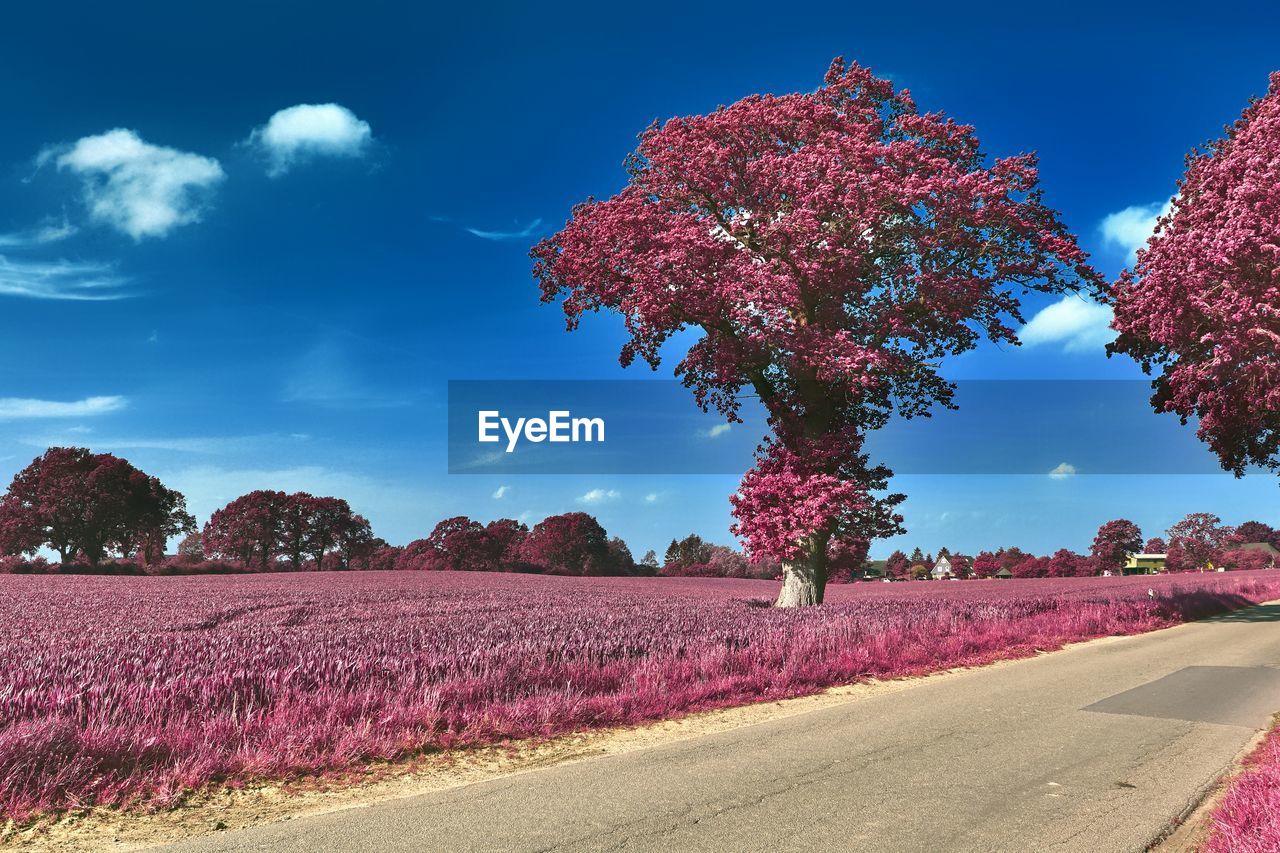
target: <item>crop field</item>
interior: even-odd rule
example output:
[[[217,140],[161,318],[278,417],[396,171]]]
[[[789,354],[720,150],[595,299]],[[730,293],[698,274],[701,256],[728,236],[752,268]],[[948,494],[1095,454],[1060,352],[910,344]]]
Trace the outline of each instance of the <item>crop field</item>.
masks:
[[[1022,656],[1100,635],[1142,632],[1280,596],[1280,571],[1156,577],[868,584],[830,587],[826,606],[782,612],[765,606],[777,589],[774,582],[683,579],[578,578],[437,572],[380,572],[153,578],[129,577],[12,576],[0,578],[0,816],[16,820],[92,805],[166,806],[205,786],[337,771],[421,753],[656,719],[695,710],[796,695],[862,679],[904,676]]]
[[[1203,849],[1207,853],[1268,853],[1280,849],[1280,729],[1273,728],[1254,754],[1250,756],[1242,773],[1232,781],[1223,797],[1214,809],[1211,820],[1211,833]]]

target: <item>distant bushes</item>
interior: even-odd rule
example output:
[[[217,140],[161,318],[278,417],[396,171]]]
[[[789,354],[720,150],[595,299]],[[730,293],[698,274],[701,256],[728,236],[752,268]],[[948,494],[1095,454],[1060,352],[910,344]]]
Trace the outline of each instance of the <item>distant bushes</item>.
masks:
[[[43,557],[28,558],[23,556],[0,556],[0,574],[50,574],[56,572],[56,564],[51,564]]]
[[[400,550],[394,561],[397,570],[432,571],[514,572],[574,576],[626,576],[652,574],[651,568],[636,563],[626,543],[618,537],[611,538],[595,518],[583,512],[571,512],[546,518],[531,529],[513,519],[500,519],[485,525],[464,516],[453,517],[439,522],[429,536],[412,542]],[[390,554],[383,554],[381,560],[390,561]]]

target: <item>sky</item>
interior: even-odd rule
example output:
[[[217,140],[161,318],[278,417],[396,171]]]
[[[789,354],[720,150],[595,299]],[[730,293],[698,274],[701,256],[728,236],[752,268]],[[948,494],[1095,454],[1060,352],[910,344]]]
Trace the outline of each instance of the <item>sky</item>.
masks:
[[[536,520],[558,511],[589,510],[640,554],[690,532],[726,543],[737,473],[642,473],[618,467],[572,473],[450,472],[447,401],[449,380],[670,379],[671,358],[657,375],[616,363],[624,334],[618,317],[598,316],[570,335],[558,308],[540,304],[527,253],[588,196],[607,197],[624,185],[623,159],[652,120],[705,112],[753,93],[813,90],[833,56],[848,56],[911,90],[918,104],[975,125],[989,156],[1038,151],[1045,195],[1109,279],[1124,269],[1174,190],[1187,150],[1219,134],[1279,67],[1280,7],[1270,4],[1189,5],[1075,4],[1070,14],[1035,4],[736,4],[732,16],[713,4],[461,5],[216,4],[31,4],[7,9],[0,44],[0,483],[53,444],[117,453],[182,492],[201,523],[224,502],[258,487],[344,496],[390,542],[418,539],[446,515]],[[1190,511],[1280,524],[1274,476],[1124,472],[1080,458],[1079,440],[1058,448],[1046,434],[1038,447],[1054,465],[1012,474],[920,471],[895,476],[909,534],[874,545],[873,556],[899,547],[970,552],[1009,544],[1040,552],[1087,547],[1099,523],[1125,515],[1153,536]],[[1080,407],[1073,429],[1103,441],[1121,419],[1132,435],[1151,427],[1174,453],[1202,454],[1190,428],[1140,411],[1145,391],[1135,364],[1105,357],[1108,310],[1079,300],[1029,299],[1022,348],[983,347],[943,366],[951,379],[1116,380],[1138,406]],[[689,405],[691,436],[710,444],[736,435]]]

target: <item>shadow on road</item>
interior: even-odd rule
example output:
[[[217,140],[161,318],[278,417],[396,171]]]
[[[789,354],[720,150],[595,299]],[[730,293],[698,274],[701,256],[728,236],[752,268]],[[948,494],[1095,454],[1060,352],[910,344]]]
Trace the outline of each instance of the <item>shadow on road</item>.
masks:
[[[1206,618],[1202,622],[1222,622],[1231,623],[1236,622],[1247,623],[1280,622],[1280,604],[1265,604],[1246,608],[1228,613]]]

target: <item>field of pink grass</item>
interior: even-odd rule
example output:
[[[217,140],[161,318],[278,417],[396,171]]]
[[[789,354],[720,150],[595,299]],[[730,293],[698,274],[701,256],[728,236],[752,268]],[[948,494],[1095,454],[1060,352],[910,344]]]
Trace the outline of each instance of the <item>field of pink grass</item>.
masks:
[[[1272,853],[1280,849],[1280,728],[1272,730],[1247,762],[1245,771],[1233,781],[1212,815],[1211,833],[1203,849],[1207,853]]]
[[[777,589],[773,582],[694,579],[573,578],[493,574],[378,572],[158,578],[133,577],[8,576],[0,584],[0,817],[18,820],[90,805],[166,806],[207,785],[333,772],[422,753],[650,720],[756,700],[793,696],[872,677],[897,677],[1021,656],[1102,635],[1141,632],[1280,597],[1280,571],[1158,577],[866,584],[832,587],[823,608],[782,612],[765,606]]]

